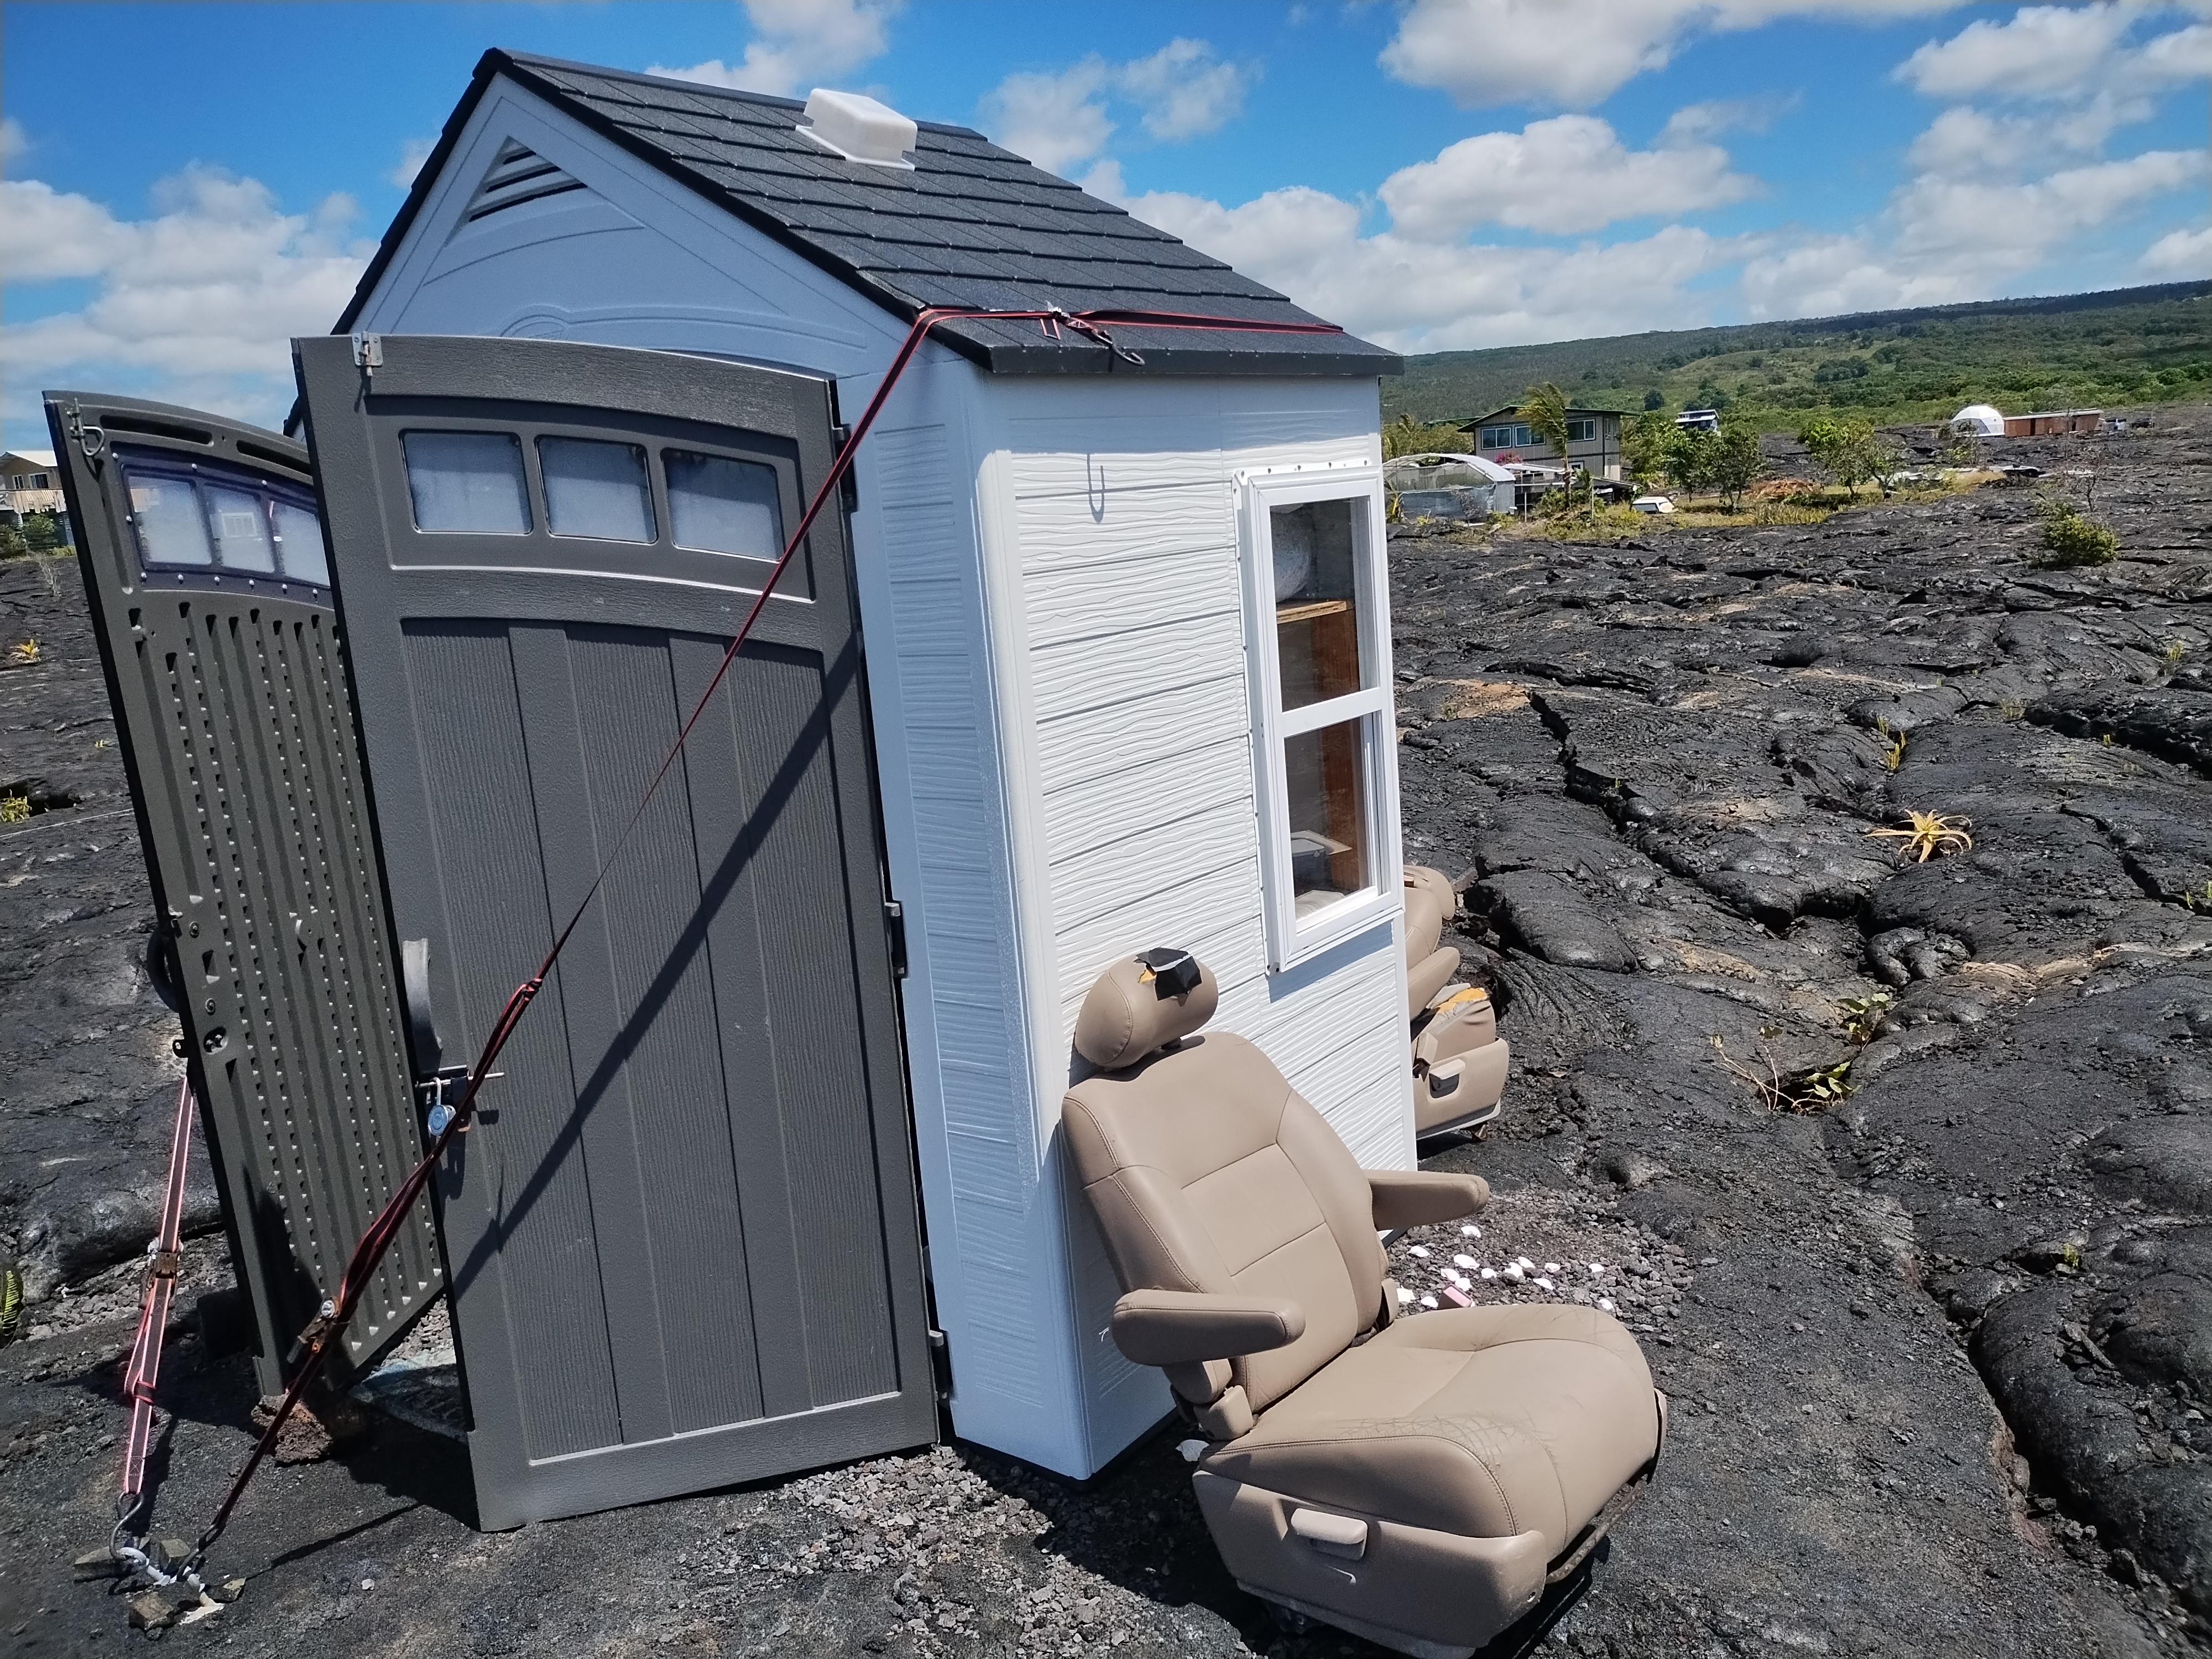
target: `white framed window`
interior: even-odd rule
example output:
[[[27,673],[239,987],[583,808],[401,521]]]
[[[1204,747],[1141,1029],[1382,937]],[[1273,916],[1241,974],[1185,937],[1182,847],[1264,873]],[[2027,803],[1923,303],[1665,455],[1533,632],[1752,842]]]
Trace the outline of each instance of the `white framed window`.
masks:
[[[1381,468],[1363,465],[1274,469],[1242,473],[1242,538],[1264,896],[1271,966],[1285,969],[1394,914],[1401,899]]]

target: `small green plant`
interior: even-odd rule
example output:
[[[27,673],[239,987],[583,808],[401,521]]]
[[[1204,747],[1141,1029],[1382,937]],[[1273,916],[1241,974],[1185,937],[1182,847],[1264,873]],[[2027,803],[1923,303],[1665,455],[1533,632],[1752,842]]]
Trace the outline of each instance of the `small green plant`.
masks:
[[[15,665],[28,665],[36,664],[41,660],[40,648],[34,639],[27,639],[9,649],[9,661]]]
[[[1892,775],[1899,771],[1905,757],[1907,740],[1907,733],[1901,730],[1893,730],[1883,718],[1876,717],[1876,728],[1879,734],[1888,741],[1883,754],[1884,769]]]
[[[2179,665],[2186,655],[2188,648],[2186,642],[2175,638],[2166,642],[2161,653],[2162,659],[2169,669]]]
[[[1815,1113],[1850,1097],[1856,1091],[1849,1077],[1852,1062],[1848,1060],[1832,1066],[1786,1073],[1781,1071],[1762,1042],[1757,1056],[1762,1070],[1744,1065],[1728,1054],[1723,1039],[1717,1035],[1711,1039],[1720,1063],[1748,1087],[1770,1112],[1804,1115]]]
[[[0,823],[15,823],[27,821],[31,815],[30,804],[27,795],[17,793],[0,796]]]
[[[1814,1112],[1848,1098],[1856,1091],[1850,1077],[1853,1061],[1845,1060],[1830,1067],[1808,1071],[1790,1080],[1792,1085],[1792,1095],[1787,1109],[1794,1112]]]
[[[2024,718],[2027,713],[2027,707],[2024,703],[2014,702],[2003,702],[1999,704],[1999,712],[2007,720],[2015,720]]]
[[[2040,549],[2031,561],[2040,568],[2067,568],[2098,566],[2112,562],[2117,558],[2118,544],[2116,533],[2105,525],[2081,514],[2071,502],[2058,499],[2045,506]]]
[[[2212,879],[2208,879],[2201,888],[2185,889],[2180,896],[2180,902],[2192,911],[2203,910],[2212,911]]]
[[[1878,1035],[1882,1018],[1894,1000],[1887,992],[1875,992],[1867,995],[1846,999],[1840,1005],[1843,1029],[1847,1038],[1855,1044],[1865,1045]]]

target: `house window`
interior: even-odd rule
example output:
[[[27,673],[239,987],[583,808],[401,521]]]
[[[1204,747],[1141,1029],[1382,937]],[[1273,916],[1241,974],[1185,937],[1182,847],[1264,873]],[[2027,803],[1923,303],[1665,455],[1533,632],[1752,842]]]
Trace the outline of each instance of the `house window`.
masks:
[[[1566,422],[1567,438],[1571,443],[1581,443],[1595,441],[1598,434],[1598,422],[1590,418],[1572,418]]]
[[[1491,449],[1526,448],[1533,442],[1530,428],[1525,423],[1491,425],[1481,429],[1478,448]]]
[[[1272,965],[1284,969],[1391,915],[1398,901],[1395,757],[1390,749],[1392,708],[1382,568],[1382,484],[1377,467],[1305,467],[1244,475],[1244,554],[1264,896]]]

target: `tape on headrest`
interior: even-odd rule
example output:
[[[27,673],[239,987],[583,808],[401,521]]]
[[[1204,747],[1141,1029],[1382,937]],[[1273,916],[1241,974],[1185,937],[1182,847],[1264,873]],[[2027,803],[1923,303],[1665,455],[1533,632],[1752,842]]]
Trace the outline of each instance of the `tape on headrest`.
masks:
[[[1164,948],[1117,962],[1095,981],[1078,1016],[1073,1039],[1078,1054],[1103,1070],[1122,1069],[1157,1049],[1198,1030],[1210,1019],[1218,1006],[1218,984],[1212,974],[1186,951]]]

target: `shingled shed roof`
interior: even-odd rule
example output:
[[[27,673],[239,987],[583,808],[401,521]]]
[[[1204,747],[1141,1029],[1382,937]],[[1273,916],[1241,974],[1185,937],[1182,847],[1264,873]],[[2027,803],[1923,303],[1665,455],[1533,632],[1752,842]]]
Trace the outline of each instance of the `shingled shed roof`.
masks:
[[[930,304],[999,308],[1139,309],[1286,322],[1319,321],[1273,291],[962,126],[920,123],[912,170],[851,163],[812,143],[797,130],[800,102],[494,50],[487,52],[337,329],[349,331],[401,242],[476,106],[495,78],[506,77],[834,275],[905,321]],[[942,324],[935,336],[994,373],[1237,374],[1364,376],[1401,372],[1398,356],[1353,337],[1114,327],[1114,337],[1145,356],[1139,369],[1071,331],[1053,340],[1035,322]]]

